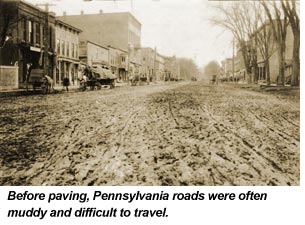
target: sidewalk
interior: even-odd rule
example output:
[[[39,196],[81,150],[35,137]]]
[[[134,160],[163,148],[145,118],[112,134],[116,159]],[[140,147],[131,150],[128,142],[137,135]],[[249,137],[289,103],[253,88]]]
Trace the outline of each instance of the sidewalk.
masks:
[[[42,94],[40,89],[35,90],[35,92],[31,87],[28,91],[25,89],[6,90],[0,90],[0,98],[11,97],[26,96]],[[65,89],[61,86],[55,86],[54,89],[56,93],[61,93],[65,92]],[[69,86],[69,92],[75,92],[79,91],[79,86],[77,85]],[[129,85],[127,84],[129,83],[122,82],[115,84],[115,87],[120,87]]]

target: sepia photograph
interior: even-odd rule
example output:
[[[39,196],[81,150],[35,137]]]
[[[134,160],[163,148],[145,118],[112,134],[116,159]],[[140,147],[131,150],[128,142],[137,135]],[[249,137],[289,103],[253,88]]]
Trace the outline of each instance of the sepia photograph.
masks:
[[[230,1],[218,0],[10,0],[0,0],[0,186],[300,186],[300,1],[290,0]]]

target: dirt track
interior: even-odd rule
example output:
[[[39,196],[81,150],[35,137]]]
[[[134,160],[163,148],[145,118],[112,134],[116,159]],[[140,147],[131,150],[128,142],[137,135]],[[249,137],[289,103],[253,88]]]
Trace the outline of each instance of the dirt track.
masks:
[[[0,184],[5,185],[299,185],[300,174],[299,157],[300,106],[298,97],[249,91],[230,86],[207,86],[200,83],[176,83],[134,87],[123,87],[112,90],[93,91],[44,96],[35,96],[1,99],[0,118]]]

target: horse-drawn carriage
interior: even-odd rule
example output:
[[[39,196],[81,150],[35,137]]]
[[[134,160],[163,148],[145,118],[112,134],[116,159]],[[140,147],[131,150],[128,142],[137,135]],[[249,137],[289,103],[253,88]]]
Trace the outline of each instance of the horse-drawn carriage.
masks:
[[[37,91],[35,90],[40,89],[44,94],[49,93],[51,89],[53,86],[53,80],[47,74],[46,76],[43,69],[32,69],[29,75],[27,86],[27,90],[28,89],[28,85],[32,85],[34,91]]]
[[[114,74],[112,74],[110,70],[104,67],[97,65],[92,67],[88,67],[84,70],[84,74],[88,79],[85,85],[89,87],[92,90],[97,89],[101,89],[102,86],[109,86],[110,88],[114,88],[115,86],[115,82],[116,78]]]
[[[212,75],[212,76],[209,83],[212,84],[218,84],[218,82],[217,75]]]

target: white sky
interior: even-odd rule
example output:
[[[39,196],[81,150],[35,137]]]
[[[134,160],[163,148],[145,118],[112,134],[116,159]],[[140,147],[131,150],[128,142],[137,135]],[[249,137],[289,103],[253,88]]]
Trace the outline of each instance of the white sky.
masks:
[[[210,8],[213,3],[206,0],[133,0],[133,8],[131,8],[131,0],[119,1],[114,1],[94,0],[91,2],[85,2],[81,0],[25,0],[34,4],[43,3],[52,3],[57,5],[49,8],[58,15],[62,15],[64,10],[68,14],[80,14],[81,9],[86,13],[98,13],[100,9],[106,12],[112,12],[131,11],[134,15],[142,24],[142,46],[154,48],[156,46],[158,51],[162,54],[170,56],[175,55],[178,57],[186,57],[194,59],[198,66],[202,67],[210,61],[215,60],[219,61],[232,55],[232,35],[228,32],[224,32],[223,28],[216,27],[210,24],[209,19],[214,10]]]

